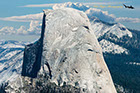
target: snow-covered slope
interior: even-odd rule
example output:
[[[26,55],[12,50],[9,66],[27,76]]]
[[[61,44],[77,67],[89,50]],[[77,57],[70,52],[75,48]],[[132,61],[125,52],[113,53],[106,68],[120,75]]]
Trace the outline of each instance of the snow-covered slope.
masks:
[[[90,20],[91,22],[91,26],[95,34],[98,39],[99,43],[100,42],[102,49],[104,53],[111,53],[115,54],[113,53],[119,54],[123,53],[128,54],[129,52],[129,50],[128,50],[123,47],[119,45],[117,45],[114,43],[116,42],[120,42],[121,39],[122,41],[124,37],[132,38],[132,34],[126,27],[119,23],[107,23],[100,20],[95,17],[94,17]],[[112,41],[116,41],[114,42]]]
[[[119,54],[123,53],[128,54],[128,50],[124,48],[109,41],[104,39],[103,39],[99,42],[102,48],[103,53],[110,53],[115,54]]]
[[[12,78],[16,77],[16,75],[21,73],[21,69],[23,56],[24,45],[23,42],[9,41],[0,41],[0,84],[1,84],[8,81],[9,80],[14,79]]]
[[[114,35],[118,38],[120,38],[127,35],[130,37],[132,37],[132,34],[126,27],[119,23],[107,23],[100,20],[95,17],[93,18],[95,19],[91,19],[91,23],[93,31],[94,31],[97,38],[98,38],[104,35],[105,34],[109,34],[107,35],[112,34]]]

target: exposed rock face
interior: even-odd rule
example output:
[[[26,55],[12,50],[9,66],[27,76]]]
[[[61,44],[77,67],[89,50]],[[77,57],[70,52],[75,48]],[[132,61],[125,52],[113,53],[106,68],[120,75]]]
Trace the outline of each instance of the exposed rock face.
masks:
[[[24,58],[22,74],[23,76],[27,76],[32,78],[37,76],[38,79],[40,75],[41,75],[49,77],[46,81],[50,81],[52,85],[59,86],[60,90],[63,88],[61,86],[67,86],[69,85],[74,87],[72,88],[66,87],[66,88],[81,92],[90,93],[116,93],[116,91],[109,72],[105,62],[104,61],[101,49],[97,40],[91,28],[90,23],[87,17],[83,12],[73,9],[67,8],[63,8],[65,9],[58,9],[53,11],[49,11],[45,10],[45,13],[46,17],[44,16],[43,24],[42,29],[42,33],[41,37],[39,41],[40,43],[39,47],[35,49],[34,46],[39,46],[36,43],[26,48],[29,48],[29,52],[25,48],[25,53]],[[54,89],[57,89],[51,87],[53,92],[61,93],[62,91],[58,91]],[[37,65],[37,71],[35,71],[36,66],[33,66],[39,63],[37,62],[41,62],[40,65]],[[38,66],[41,68],[38,74]],[[35,60],[40,58],[41,56],[41,61]],[[26,79],[22,77],[23,81]],[[68,90],[73,93],[74,91]],[[25,57],[29,57],[30,58],[25,58]],[[43,79],[42,82],[44,82]],[[23,86],[25,86],[24,83]],[[44,22],[45,19],[45,24]],[[42,42],[42,47],[41,45]]]
[[[40,39],[33,44],[28,45],[25,47],[24,54],[23,63],[22,70],[22,74],[21,72],[22,76],[27,76],[33,78],[37,77],[37,73],[39,72],[41,65],[42,52],[43,46],[43,41],[45,29],[45,16],[46,16],[44,13],[43,20],[42,25],[43,23],[42,28],[42,30]]]

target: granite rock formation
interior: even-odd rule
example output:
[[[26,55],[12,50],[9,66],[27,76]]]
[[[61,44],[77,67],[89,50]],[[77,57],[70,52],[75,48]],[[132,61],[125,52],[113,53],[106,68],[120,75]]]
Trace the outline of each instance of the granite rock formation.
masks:
[[[85,13],[82,12],[74,9],[68,8],[61,8],[63,9],[51,10],[44,10],[44,15],[43,20],[41,37],[38,41],[33,44],[27,45],[24,52],[24,59],[22,69],[22,76],[17,77],[17,82],[11,81],[8,86],[7,88],[7,92],[10,91],[28,93],[28,92],[37,93],[44,92],[45,89],[48,93],[56,92],[59,93],[71,92],[69,93],[79,93],[77,92],[84,93],[82,92],[89,93],[116,93],[116,90],[112,81],[112,79],[109,71],[104,60],[102,53],[101,48],[93,32],[88,18]]]

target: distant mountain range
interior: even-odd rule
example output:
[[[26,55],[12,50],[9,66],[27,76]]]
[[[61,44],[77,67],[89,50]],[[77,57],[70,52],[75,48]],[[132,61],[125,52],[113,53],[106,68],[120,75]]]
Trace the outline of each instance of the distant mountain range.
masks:
[[[121,93],[125,91],[125,92],[140,93],[140,87],[139,89],[140,79],[140,31],[128,29],[126,27],[119,23],[109,23],[102,21],[99,19],[95,17],[92,17],[90,20],[92,29],[94,32],[102,48],[103,53],[105,61],[107,64],[112,76],[114,83],[115,83],[118,90]],[[0,84],[7,82],[12,80],[13,78],[18,76],[18,74],[21,74],[22,65],[23,59],[23,55],[24,47],[26,43],[22,42],[12,41],[0,41]],[[123,89],[119,89],[118,85],[123,87]]]

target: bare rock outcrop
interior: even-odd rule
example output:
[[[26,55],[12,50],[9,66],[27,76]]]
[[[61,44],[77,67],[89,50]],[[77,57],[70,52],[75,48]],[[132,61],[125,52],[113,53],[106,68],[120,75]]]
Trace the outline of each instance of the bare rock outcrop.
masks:
[[[44,10],[44,15],[42,27],[42,32],[41,37],[38,41],[33,44],[26,46],[24,54],[24,58],[22,72],[22,81],[19,82],[21,82],[26,81],[31,81],[31,85],[33,90],[37,85],[37,90],[35,90],[34,89],[34,93],[39,93],[40,89],[48,91],[50,91],[46,93],[52,92],[63,93],[67,92],[76,93],[80,92],[91,93],[116,93],[116,89],[115,88],[109,71],[104,60],[102,53],[101,48],[92,30],[89,20],[86,15],[86,14],[80,11],[74,9],[68,8],[62,8],[64,9],[59,9],[51,11],[52,10]],[[23,83],[22,86],[21,91],[24,92],[28,93],[28,88],[24,86],[29,84],[29,82],[25,83],[27,84]],[[29,76],[28,80],[24,79]],[[12,85],[13,83],[14,82],[9,83]],[[35,84],[33,83],[36,82]],[[44,86],[46,87],[41,87]]]

